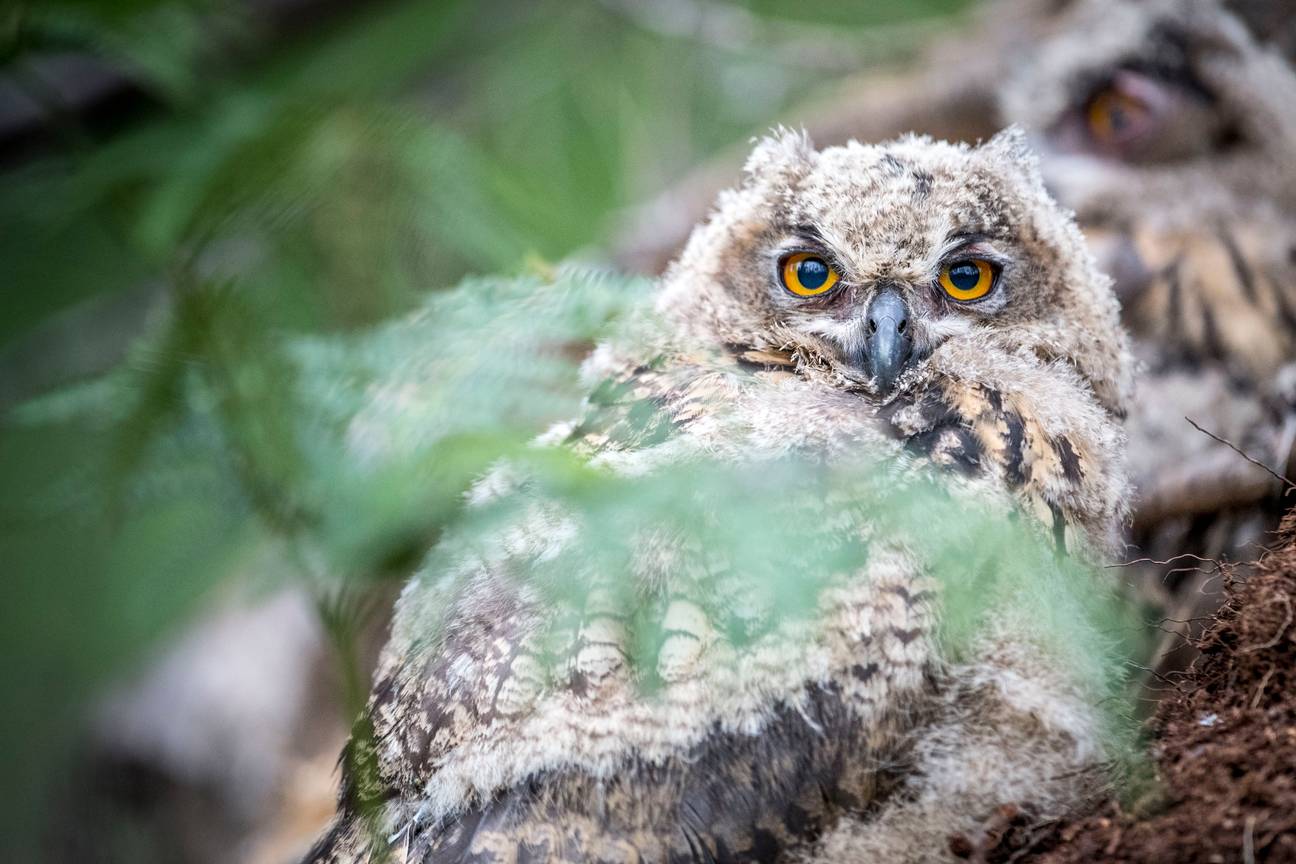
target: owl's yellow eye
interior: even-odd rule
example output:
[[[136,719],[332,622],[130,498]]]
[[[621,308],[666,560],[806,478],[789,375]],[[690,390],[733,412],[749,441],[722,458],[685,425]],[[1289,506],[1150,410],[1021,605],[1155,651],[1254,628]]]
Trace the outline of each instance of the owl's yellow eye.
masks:
[[[1138,135],[1146,124],[1149,112],[1147,104],[1113,86],[1100,92],[1090,100],[1085,114],[1090,132],[1099,142],[1114,143]]]
[[[994,282],[994,269],[988,261],[981,259],[970,259],[945,265],[940,272],[940,284],[947,294],[955,300],[970,301],[984,297],[990,290]]]
[[[830,290],[838,280],[838,274],[824,259],[812,253],[796,253],[786,257],[781,266],[781,277],[784,287],[793,294],[803,297],[820,296]]]

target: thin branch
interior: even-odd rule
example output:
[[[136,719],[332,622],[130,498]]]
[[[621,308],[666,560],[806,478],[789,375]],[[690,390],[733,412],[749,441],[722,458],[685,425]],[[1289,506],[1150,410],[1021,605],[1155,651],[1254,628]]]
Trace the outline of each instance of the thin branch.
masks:
[[[1230,566],[1228,562],[1223,562],[1210,558],[1206,558],[1190,553],[1183,553],[1163,560],[1146,557],[1108,565],[1104,565],[1104,569],[1116,569],[1136,566],[1142,564],[1151,564],[1163,567],[1187,559],[1195,560],[1200,563],[1196,566],[1187,566],[1171,568],[1162,572],[1160,580],[1164,585],[1174,574],[1185,573],[1194,573],[1208,576],[1207,582],[1203,586],[1218,576],[1227,572]],[[1208,570],[1205,565],[1213,565]]]
[[[1124,663],[1125,665],[1151,675],[1177,692],[1181,694],[1184,692],[1181,687],[1165,675],[1152,668],[1127,659]]]
[[[1228,440],[1209,431],[1201,426],[1190,418],[1185,416],[1185,420],[1196,429],[1214,440],[1227,446],[1248,461],[1265,471],[1290,489],[1296,489],[1296,483],[1278,473],[1268,466],[1249,455]]]
[[[1159,560],[1148,557],[1134,559],[1124,562],[1107,565],[1104,565],[1104,569],[1123,568],[1145,563],[1163,566],[1185,559],[1193,559],[1204,564],[1208,563],[1219,566],[1220,562],[1213,559],[1206,558],[1190,553],[1183,553],[1164,560]]]

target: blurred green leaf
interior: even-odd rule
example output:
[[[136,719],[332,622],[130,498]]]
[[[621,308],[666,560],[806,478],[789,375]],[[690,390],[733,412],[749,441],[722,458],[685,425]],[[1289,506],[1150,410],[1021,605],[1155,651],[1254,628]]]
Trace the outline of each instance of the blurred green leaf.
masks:
[[[861,40],[858,62],[870,62],[869,30],[954,11],[959,0],[873,4],[753,0],[732,7],[757,17],[749,39],[717,42],[700,29],[653,26],[651,3],[400,0],[362,4],[272,44],[238,5],[213,0],[54,0],[0,12],[0,60],[12,71],[42,52],[75,48],[112,63],[146,90],[153,103],[119,130],[102,136],[76,129],[75,144],[4,172],[0,190],[0,375],[8,348],[48,349],[50,367],[70,366],[38,326],[79,303],[149,285],[150,309],[117,335],[125,363],[96,382],[49,374],[61,387],[0,416],[0,537],[8,588],[2,625],[9,695],[6,799],[24,802],[10,814],[30,830],[85,701],[185,617],[265,543],[285,544],[302,571],[342,596],[377,576],[408,574],[440,536],[475,530],[463,507],[462,490],[501,459],[521,460],[611,537],[634,520],[670,514],[681,477],[626,488],[559,452],[537,453],[528,443],[550,423],[577,415],[582,394],[575,359],[640,306],[646,283],[573,272],[507,278],[598,246],[627,207],[651,195],[709,154],[759,131],[813,88],[854,69],[801,50],[819,40]],[[803,608],[807,596],[746,533],[769,518],[734,503],[734,513],[757,520],[709,525],[722,545],[791,611]],[[814,566],[833,566],[864,549],[827,549]],[[330,608],[340,634],[352,617],[341,599]],[[713,501],[723,501],[733,477],[716,475]],[[657,636],[644,624],[645,651]]]

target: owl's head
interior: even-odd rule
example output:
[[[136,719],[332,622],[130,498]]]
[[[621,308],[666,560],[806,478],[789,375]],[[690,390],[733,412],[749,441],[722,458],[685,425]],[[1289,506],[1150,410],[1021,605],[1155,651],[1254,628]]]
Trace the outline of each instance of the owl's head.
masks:
[[[1004,115],[1032,129],[1043,160],[1045,181],[1056,198],[1079,214],[1094,252],[1116,280],[1127,322],[1156,367],[1224,363],[1232,377],[1265,387],[1280,367],[1296,358],[1296,254],[1296,110],[1296,20],[1287,4],[1265,0],[1070,0],[1049,24],[1051,32],[1023,47],[1016,73],[1007,78],[1000,93]]]
[[[934,357],[1014,356],[1037,364],[1065,363],[1078,372],[1109,411],[1120,413],[1128,383],[1125,338],[1108,278],[1097,270],[1072,220],[1045,193],[1034,158],[1020,132],[1011,128],[977,148],[911,137],[876,146],[857,143],[816,151],[804,134],[783,131],[759,143],[747,163],[744,185],[722,194],[711,220],[696,230],[681,257],[668,272],[658,308],[688,327],[731,345],[792,352],[805,364],[829,370],[836,381],[883,403],[921,384]]]
[[[1292,120],[1291,101],[1296,95],[1289,59],[1296,50],[1296,18],[1279,3],[1249,0],[1070,0],[1050,23],[1049,32],[1025,47],[999,95],[1005,117],[1035,131],[1040,147],[1052,155],[1091,161],[1090,171],[1117,166],[1140,169],[1198,164],[1203,167],[1200,182],[1215,183],[1232,179],[1210,170],[1224,157],[1241,156],[1247,161],[1290,158],[1296,127]],[[1238,177],[1247,192],[1269,193],[1284,180],[1266,163]],[[1064,203],[1083,210],[1084,178],[1068,184],[1046,171],[1047,178],[1065,194]],[[1199,188],[1180,188],[1177,200],[1190,202],[1203,194]],[[1073,174],[1084,163],[1076,161],[1066,167]],[[1045,165],[1064,164],[1050,158]],[[1155,203],[1172,207],[1174,200]]]

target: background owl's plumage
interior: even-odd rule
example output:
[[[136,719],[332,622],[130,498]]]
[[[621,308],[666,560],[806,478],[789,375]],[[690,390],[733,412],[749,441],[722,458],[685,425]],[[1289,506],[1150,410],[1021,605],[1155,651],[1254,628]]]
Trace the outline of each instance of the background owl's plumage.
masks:
[[[1223,595],[1214,561],[1253,561],[1271,541],[1288,501],[1277,475],[1296,473],[1296,184],[1296,125],[1290,108],[1296,101],[1290,21],[1277,3],[1074,0],[1000,89],[1004,114],[1031,126],[1041,144],[1046,178],[1062,202],[1076,209],[1092,248],[1113,275],[1141,367],[1129,423],[1131,472],[1139,494],[1130,536],[1142,572],[1138,582],[1171,621],[1148,689],[1162,690],[1165,674],[1188,663],[1193,655],[1182,637],[1208,618]],[[1240,449],[1270,470],[1249,462],[1224,443]]]
[[[942,854],[950,831],[971,830],[1002,800],[1026,800],[1048,812],[1062,812],[1096,787],[1110,752],[1097,702],[1105,692],[1094,668],[1067,660],[1061,643],[1100,643],[1067,558],[1099,559],[1115,540],[1126,503],[1119,417],[1128,385],[1127,358],[1114,300],[1072,225],[1045,195],[1020,136],[1011,132],[976,150],[915,139],[818,151],[790,132],[763,142],[749,160],[745,185],[725,195],[662,284],[653,320],[596,350],[585,366],[591,390],[584,415],[549,432],[543,443],[588,459],[595,482],[622,484],[591,513],[549,482],[541,465],[505,464],[479,483],[468,500],[476,529],[446,539],[403,593],[366,714],[351,741],[339,823],[315,850],[313,861],[361,861],[375,840],[410,861],[597,860],[772,860],[791,852],[845,859],[870,844],[916,861]],[[890,393],[859,362],[865,312],[886,290],[904,298],[916,354]],[[776,282],[775,258],[792,238],[836,262],[842,287],[814,303],[800,302]],[[995,255],[1004,269],[984,305],[959,307],[939,294],[934,274],[963,247]],[[669,516],[651,506],[659,476],[684,470],[697,485],[685,498],[673,487]],[[977,612],[955,621],[949,595],[963,593]],[[1039,597],[1066,598],[1060,620],[1033,604]]]

